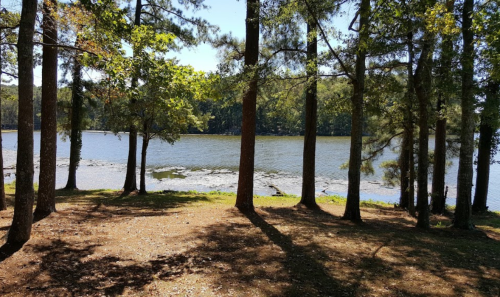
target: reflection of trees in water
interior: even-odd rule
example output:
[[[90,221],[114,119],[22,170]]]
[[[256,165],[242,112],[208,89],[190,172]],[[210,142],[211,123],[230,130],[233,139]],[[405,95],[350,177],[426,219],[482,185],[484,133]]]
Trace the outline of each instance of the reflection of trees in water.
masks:
[[[239,136],[199,135],[188,135],[172,146],[153,140],[150,145],[151,164],[147,176],[147,186],[152,190],[188,190],[207,191],[218,190],[234,192],[236,179],[239,144]],[[273,183],[287,193],[299,195],[302,151],[302,137],[275,137],[261,136],[257,138],[256,173],[256,193],[263,195],[273,195],[274,191],[268,188],[268,183]],[[121,141],[115,136],[109,133],[83,132],[83,157],[79,171],[80,188],[85,189],[107,188],[118,189],[122,187],[126,156],[127,134],[121,134]],[[340,164],[345,162],[348,155],[348,137],[319,137],[317,148],[317,193],[326,189],[328,193],[346,195],[343,183],[347,178],[347,171],[339,169]],[[382,179],[378,163],[374,163],[375,175],[363,177],[361,194],[363,199],[383,200],[387,197],[393,197],[397,189],[386,189],[383,185],[374,183]],[[4,157],[5,168],[14,168],[16,160],[17,133],[3,133]],[[62,179],[66,178],[68,158],[60,156],[69,142],[58,141],[58,161],[57,188],[64,187]],[[455,204],[456,190],[455,184],[458,164],[456,160],[447,171],[446,181],[449,187],[448,204]],[[184,178],[164,178],[160,181],[150,174],[155,170],[162,171],[177,170]],[[490,196],[488,204],[492,210],[500,210],[500,198]],[[388,151],[376,162],[382,162],[395,157],[394,152]],[[492,181],[490,185],[490,193],[500,192],[500,184]],[[491,166],[491,176],[495,176],[500,170],[500,163]],[[6,184],[15,180],[15,174],[5,178]],[[35,133],[35,145],[39,142],[39,133]],[[35,178],[38,178],[38,171],[35,167]],[[35,156],[35,164],[38,164],[38,156]],[[115,152],[111,157],[111,148]],[[109,156],[112,160],[103,160]],[[40,149],[35,147],[35,153]],[[434,143],[431,137],[430,144]]]

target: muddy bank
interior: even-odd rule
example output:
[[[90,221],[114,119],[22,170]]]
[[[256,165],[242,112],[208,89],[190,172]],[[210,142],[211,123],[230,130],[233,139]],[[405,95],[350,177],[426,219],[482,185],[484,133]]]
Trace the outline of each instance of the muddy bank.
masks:
[[[148,191],[161,191],[165,190],[184,191],[194,190],[202,192],[216,191],[229,192],[237,192],[238,172],[230,169],[191,169],[183,167],[152,167],[147,169],[146,183]],[[97,160],[81,160],[77,173],[77,185],[79,189],[121,189],[125,178],[125,164],[108,162]],[[269,173],[257,171],[254,177],[254,191],[256,195],[275,195],[278,189],[287,194],[300,195],[302,180],[300,176],[285,172],[277,172]],[[386,187],[381,181],[362,180],[361,185],[361,200],[373,200],[394,203],[399,202],[399,188]],[[321,176],[317,176],[316,181],[316,195],[336,195],[346,196],[348,180],[342,180]],[[15,168],[16,155],[15,151],[5,150],[4,154],[5,164],[5,183],[15,181]],[[62,188],[66,185],[68,169],[68,158],[57,158],[57,171],[56,188]],[[449,186],[448,204],[455,204],[456,186]],[[35,182],[38,181],[39,156],[35,156]],[[139,170],[136,175],[139,177]]]

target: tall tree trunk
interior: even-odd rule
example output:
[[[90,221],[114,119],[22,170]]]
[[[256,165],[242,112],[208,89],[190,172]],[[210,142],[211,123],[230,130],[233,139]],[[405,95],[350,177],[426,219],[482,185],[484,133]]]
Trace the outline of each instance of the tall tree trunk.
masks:
[[[415,89],[419,105],[419,140],[418,163],[417,182],[418,186],[417,197],[417,210],[418,212],[417,227],[426,229],[430,227],[429,218],[428,183],[428,165],[429,167],[428,154],[429,128],[428,125],[428,110],[431,93],[433,53],[433,49],[435,40],[433,33],[426,31],[423,37],[424,44],[422,48],[415,75]],[[427,5],[431,6],[436,2],[432,1]]]
[[[360,208],[360,171],[361,167],[363,126],[363,102],[365,79],[365,73],[366,67],[365,63],[368,43],[369,39],[369,21],[371,9],[369,0],[361,0],[360,8],[359,35],[359,41],[357,51],[355,70],[355,80],[353,81],[352,110],[351,142],[348,175],[348,189],[346,206],[343,218],[353,221],[361,221]]]
[[[432,183],[431,204],[431,211],[435,214],[442,214],[445,210],[446,200],[445,191],[446,147],[446,128],[447,120],[445,112],[445,107],[448,101],[450,87],[452,83],[451,74],[453,50],[453,40],[451,35],[444,35],[441,47],[441,56],[439,86],[439,92],[437,106],[437,117],[435,138],[434,166]],[[448,13],[453,13],[455,0],[448,0],[446,3]]]
[[[126,192],[131,192],[137,190],[136,178],[137,152],[137,128],[134,124],[129,127],[129,149],[127,163],[126,177],[123,189]]]
[[[24,243],[29,240],[31,233],[31,229],[33,218],[33,206],[34,198],[33,177],[34,171],[33,154],[33,72],[33,41],[36,11],[37,11],[37,0],[23,0],[19,31],[18,44],[18,98],[19,102],[18,125],[18,142],[16,172],[16,186],[14,212],[12,224],[7,236],[7,243],[15,245]]]
[[[499,83],[494,81],[488,84],[487,89],[485,105],[481,115],[481,119],[478,154],[477,171],[474,201],[472,207],[473,212],[484,212],[488,211],[487,202],[489,179],[491,158],[491,154],[493,143],[494,134],[498,127],[494,123],[498,123],[499,115],[500,100],[499,91]]]
[[[145,120],[144,123],[144,131],[142,139],[141,163],[140,174],[140,188],[139,193],[142,194],[147,194],[146,187],[145,175],[146,169],[146,158],[147,150],[149,143],[150,139],[149,128],[149,124],[147,120]]]
[[[6,198],[5,193],[4,176],[3,165],[3,151],[1,126],[2,121],[1,116],[1,74],[0,75],[0,211],[2,210],[6,210],[7,208]],[[1,55],[1,49],[0,51],[0,57]],[[0,73],[1,73],[1,69],[0,68]],[[0,62],[1,64],[1,59]]]
[[[474,94],[473,88],[474,82],[474,59],[475,55],[474,51],[473,40],[474,35],[472,29],[472,16],[474,0],[465,0],[463,4],[462,25],[463,47],[463,51],[461,60],[462,64],[462,96],[461,105],[462,109],[461,124],[461,131],[460,140],[461,142],[457,183],[457,199],[454,222],[454,227],[462,229],[472,229],[473,227],[471,220],[471,197],[473,174],[473,164],[475,117]]]
[[[129,127],[129,147],[127,163],[126,174],[125,181],[123,189],[126,192],[131,192],[137,190],[136,176],[137,158],[137,128],[133,123]],[[142,0],[136,0],[136,7],[134,25],[136,26],[140,26],[141,22]],[[131,87],[135,89],[138,85],[138,76],[134,73],[132,80]],[[136,104],[136,99],[132,99],[131,102],[132,106]],[[137,56],[136,50],[134,48],[134,56]],[[136,68],[136,72],[138,71]]]
[[[242,125],[241,148],[237,197],[235,206],[242,211],[253,211],[254,207],[253,202],[253,188],[254,168],[255,146],[256,112],[256,103],[258,83],[258,72],[259,40],[259,18],[260,4],[259,0],[247,0],[246,31],[245,56],[245,72],[249,81],[248,86],[244,93],[243,100]]]
[[[409,124],[406,115],[405,115],[405,128],[402,139],[400,156],[399,159],[400,175],[401,173],[400,180],[401,185],[400,190],[400,197],[399,206],[403,209],[408,209],[409,203],[409,157],[410,159],[409,152],[409,147],[411,143],[409,136],[409,129],[410,128],[406,127]]]
[[[487,200],[489,181],[492,142],[494,131],[492,127],[486,123],[481,122],[480,129],[477,168],[474,202],[472,206],[472,210],[477,213],[480,212],[486,212],[488,208],[487,207]]]
[[[57,131],[57,58],[58,52],[56,47],[49,46],[52,44],[57,44],[57,25],[54,18],[52,8],[57,6],[57,0],[51,0],[50,5],[47,1],[43,3],[43,40],[44,44],[43,49],[42,76],[42,95],[41,118],[40,168],[38,197],[34,214],[34,219],[37,220],[41,219],[56,211],[55,198],[56,174]]]
[[[5,194],[4,178],[3,163],[3,155],[2,134],[2,117],[1,113],[2,107],[1,109],[2,103],[2,87],[1,85],[2,81],[1,76],[2,78],[2,47],[0,44],[0,211],[2,210],[6,210],[7,206]],[[1,29],[0,32],[1,34]]]
[[[410,126],[409,135],[410,142],[409,153],[409,182],[408,209],[410,215],[414,216],[416,215],[415,204],[415,161],[414,154],[415,156],[414,149],[414,136],[413,115],[411,111],[413,108],[413,104],[409,105],[410,113],[410,117],[409,122],[413,124]]]
[[[432,183],[431,202],[431,211],[435,214],[443,214],[445,210],[445,190],[446,156],[446,117],[444,114],[445,99],[442,98],[443,94],[440,94],[440,97],[437,102],[437,107],[438,119],[436,123],[435,141],[434,162],[434,166]]]
[[[72,101],[71,118],[70,147],[70,151],[69,170],[67,183],[64,189],[73,190],[77,189],[76,180],[76,172],[81,158],[82,138],[82,134],[81,127],[82,119],[83,89],[81,79],[82,71],[82,67],[78,60],[76,52],[75,55],[73,69]]]
[[[314,18],[309,18],[307,24],[307,63],[306,67],[307,71],[308,82],[306,90],[306,110],[305,127],[304,140],[303,163],[303,173],[302,196],[299,203],[309,208],[317,208],[315,197],[315,172],[316,150],[317,109],[317,74],[318,70],[317,65],[317,33],[316,24]]]
[[[407,35],[408,64],[407,69],[408,78],[407,85],[407,92],[404,107],[404,130],[399,163],[401,172],[400,181],[401,185],[400,192],[400,207],[404,209],[410,209],[410,199],[414,200],[414,197],[410,196],[410,192],[413,196],[413,189],[409,184],[413,181],[410,166],[414,166],[411,161],[413,158],[413,123],[412,110],[414,89],[413,70],[414,57],[413,34],[411,31]]]

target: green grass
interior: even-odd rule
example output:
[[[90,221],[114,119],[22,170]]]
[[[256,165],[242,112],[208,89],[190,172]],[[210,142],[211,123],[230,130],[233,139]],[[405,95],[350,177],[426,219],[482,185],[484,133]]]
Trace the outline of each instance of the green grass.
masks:
[[[500,229],[500,212],[487,212],[483,214],[474,215],[473,220],[474,224],[479,227],[490,230],[495,229]]]
[[[188,191],[151,192],[146,195],[139,195],[135,194],[127,195],[120,194],[115,190],[104,189],[90,190],[68,190],[60,189],[56,191],[56,202],[59,204],[82,204],[93,205],[100,204],[129,207],[161,209],[166,208],[171,208],[189,204],[194,206],[210,204],[217,205],[235,205],[236,194],[232,192],[213,191],[209,192],[199,192],[194,190]],[[253,204],[257,207],[291,207],[295,205],[300,201],[300,197],[295,195],[275,196],[263,196],[255,195]],[[490,230],[500,230],[500,212],[488,212],[486,213],[473,216],[473,223],[478,227]],[[316,198],[317,204],[323,204],[346,205],[346,198],[338,195],[331,196],[321,196]],[[360,202],[360,206],[366,208],[392,208],[394,204],[378,201],[369,200]],[[15,189],[15,182],[5,185],[5,191],[7,195],[8,205],[13,206]],[[451,220],[433,222],[433,227],[438,228],[443,228],[451,226]],[[447,207],[451,214],[454,208]]]
[[[146,195],[119,195],[116,190],[105,189],[87,190],[72,190],[56,189],[57,203],[96,204],[102,203],[112,205],[127,205],[141,207],[159,207],[157,208],[171,207],[175,205],[189,203],[218,203],[230,205],[235,203],[236,197],[236,193],[219,191],[201,192],[194,190],[186,191],[150,192]],[[268,196],[254,195],[254,205],[257,207],[280,206],[292,206],[297,204],[300,200],[300,196],[287,194],[283,196]],[[346,198],[338,195],[322,196],[316,198],[317,203],[330,203],[336,205],[346,205]],[[369,200],[360,202],[360,207],[375,208],[393,207],[392,204],[379,201],[375,201]],[[5,185],[5,190],[7,195],[14,195],[15,191],[15,182]],[[39,185],[34,184],[36,191]]]

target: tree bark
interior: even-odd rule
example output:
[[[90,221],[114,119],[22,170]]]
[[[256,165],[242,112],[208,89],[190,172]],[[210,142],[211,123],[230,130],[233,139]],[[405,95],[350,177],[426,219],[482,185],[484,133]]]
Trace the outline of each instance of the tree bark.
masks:
[[[41,130],[40,159],[39,187],[38,197],[34,214],[34,219],[37,220],[41,219],[56,211],[55,196],[56,174],[57,131],[57,72],[58,64],[57,60],[58,52],[57,47],[43,46],[42,81]],[[57,25],[54,18],[52,8],[57,6],[57,0],[51,0],[50,5],[45,1],[43,5],[43,44],[57,44]]]
[[[2,74],[2,47],[0,44],[0,211],[2,210],[6,210],[7,206],[5,194],[4,176],[3,165],[3,155],[2,134],[2,116],[1,112],[2,100],[1,96],[2,86],[1,87],[2,78],[1,80]],[[1,29],[0,32],[1,34]]]
[[[37,0],[23,0],[19,31],[18,44],[18,98],[19,102],[18,127],[18,142],[16,172],[16,186],[14,212],[12,224],[7,236],[7,243],[14,245],[22,244],[29,240],[31,233],[34,196],[33,179],[34,170],[33,157],[33,76],[33,41],[36,11],[37,11]]]
[[[259,40],[259,22],[260,0],[247,0],[246,31],[245,58],[245,72],[249,81],[248,86],[244,93],[243,100],[241,148],[237,197],[235,206],[241,211],[253,211],[254,207],[253,202],[253,188],[254,168],[255,146],[256,112],[256,103],[258,83],[258,72]]]
[[[499,86],[498,82],[490,82],[487,87],[486,100],[484,108],[482,112],[481,119],[478,154],[477,171],[474,201],[472,207],[473,212],[484,212],[488,211],[487,202],[490,170],[491,156],[494,134],[498,127],[493,124],[498,122],[499,116],[500,99],[499,96]]]
[[[73,69],[72,101],[71,118],[70,147],[70,157],[68,179],[65,189],[70,190],[77,190],[76,177],[77,170],[81,158],[82,136],[81,126],[82,120],[83,89],[81,79],[82,71],[82,67],[78,60],[76,53],[75,53]],[[77,44],[79,43],[77,39]]]
[[[436,123],[435,141],[434,162],[434,166],[432,183],[431,204],[431,211],[435,214],[443,214],[445,210],[446,197],[445,196],[445,184],[446,162],[446,118],[444,114],[445,99],[439,97],[437,104],[438,119]]]
[[[369,0],[361,0],[360,8],[359,35],[359,42],[357,48],[357,53],[355,69],[355,80],[353,81],[352,110],[351,142],[348,175],[348,189],[346,206],[343,219],[354,221],[361,221],[360,208],[360,175],[362,151],[363,118],[363,102],[366,64],[365,64],[367,49],[369,38],[369,20],[371,8]]]
[[[414,99],[414,89],[413,70],[414,56],[413,33],[410,31],[407,35],[408,62],[407,69],[408,78],[407,85],[407,95],[405,99],[404,109],[404,131],[399,162],[401,175],[400,180],[401,185],[400,192],[400,207],[404,209],[413,210],[414,201],[413,190],[413,161],[413,126],[412,107]],[[410,205],[410,198],[412,202]]]
[[[1,127],[2,123],[1,116],[1,97],[0,100],[0,211],[2,210],[6,210],[7,208],[6,198],[5,193],[4,174],[3,167],[3,153],[2,136]],[[1,96],[1,85],[0,87],[0,98]],[[0,83],[1,81],[1,74],[0,76]],[[1,49],[0,51],[0,57],[1,55]],[[0,71],[1,73],[1,68]]]
[[[145,120],[144,125],[144,131],[142,141],[141,161],[140,176],[140,188],[139,193],[142,194],[147,194],[146,187],[145,175],[146,169],[146,158],[147,150],[149,143],[150,139],[149,130],[149,125],[147,121],[148,120]]]
[[[432,183],[431,204],[431,211],[435,214],[444,214],[446,202],[445,189],[446,159],[446,130],[447,120],[445,112],[445,108],[450,94],[449,90],[452,83],[451,73],[453,52],[453,40],[451,35],[444,35],[441,47],[439,89],[437,108],[437,117],[435,137],[434,166]],[[446,3],[448,13],[453,13],[455,0],[448,0]]]
[[[137,128],[133,123],[129,127],[129,149],[127,163],[126,174],[125,181],[123,189],[126,192],[132,192],[137,190],[136,176],[137,158]],[[136,7],[134,25],[136,26],[140,26],[141,22],[142,0],[136,0]],[[135,88],[138,86],[138,79],[136,74],[135,73],[130,87]],[[132,106],[135,104],[136,100],[132,98],[131,102]],[[134,56],[137,56],[136,50],[134,48]]]
[[[415,90],[419,105],[419,140],[418,163],[417,182],[418,186],[417,197],[417,208],[418,214],[417,223],[417,227],[426,229],[430,227],[429,218],[428,182],[428,168],[429,164],[428,157],[428,143],[429,139],[428,116],[428,108],[431,94],[433,53],[433,49],[435,40],[433,33],[426,31],[423,37],[424,43],[418,63],[415,75]],[[434,1],[428,5],[433,5]]]
[[[400,189],[400,197],[399,206],[403,209],[408,209],[409,203],[409,157],[410,159],[409,152],[409,147],[411,142],[409,136],[409,132],[407,127],[408,123],[407,117],[405,116],[405,129],[403,134],[401,146],[401,150],[399,160],[400,174],[401,172],[400,181],[401,186]]]
[[[487,211],[487,200],[489,181],[490,166],[491,156],[491,152],[492,140],[494,131],[493,131],[492,127],[485,123],[481,123],[480,128],[479,146],[478,151],[477,174],[476,178],[475,191],[474,202],[472,206],[472,210],[477,213]]]
[[[137,152],[137,129],[135,125],[131,125],[129,129],[130,129],[129,134],[129,148],[127,164],[126,176],[124,186],[124,192],[131,192],[137,190],[136,178]]]
[[[413,123],[410,127],[409,134],[410,143],[409,152],[409,185],[408,206],[409,214],[413,216],[417,215],[416,214],[415,205],[415,161],[414,154],[415,156],[414,149],[414,132],[413,119],[413,115],[410,111],[410,119],[409,122]],[[409,106],[410,110],[413,109],[412,105]]]
[[[461,142],[457,183],[457,202],[455,212],[454,227],[462,229],[473,229],[471,218],[471,197],[473,174],[474,131],[475,127],[475,105],[474,94],[473,90],[474,82],[474,59],[475,55],[474,51],[473,40],[474,34],[472,30],[472,16],[474,0],[465,0],[463,4],[462,21],[463,51],[461,60],[462,66],[462,96],[461,105],[462,109],[461,124],[461,131],[460,140]]]
[[[318,70],[317,65],[317,32],[315,20],[309,17],[307,24],[307,58],[306,65],[308,81],[306,92],[306,109],[303,158],[303,174],[302,195],[299,203],[309,208],[318,208],[315,197],[315,173],[316,151],[317,108],[317,74]]]

